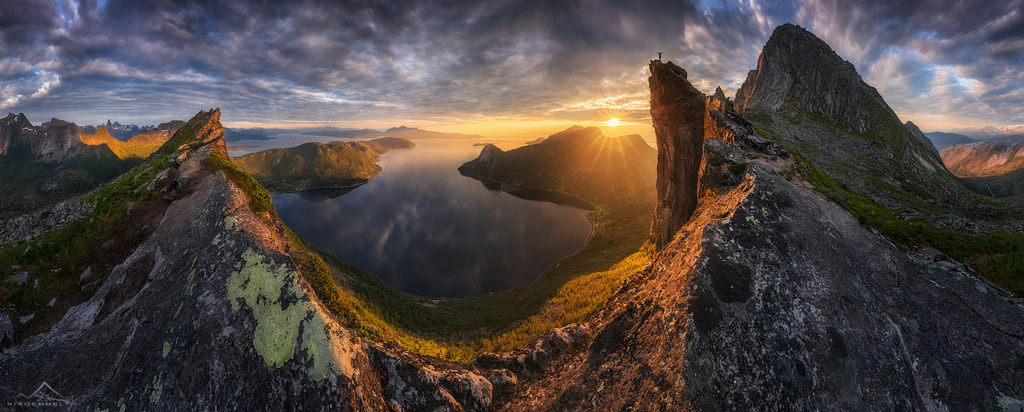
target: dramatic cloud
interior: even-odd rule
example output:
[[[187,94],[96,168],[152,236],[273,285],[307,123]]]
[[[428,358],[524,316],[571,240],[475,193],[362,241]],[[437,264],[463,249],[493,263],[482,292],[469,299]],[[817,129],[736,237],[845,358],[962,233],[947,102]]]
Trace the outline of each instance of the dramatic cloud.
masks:
[[[590,121],[614,117],[642,124],[647,118],[646,64],[659,53],[685,67],[698,88],[710,93],[718,85],[731,94],[741,85],[774,27],[787,21],[803,25],[823,38],[856,67],[900,115],[928,130],[968,126],[1024,124],[1024,14],[1020,0],[998,0],[977,4],[959,1],[863,2],[808,0],[796,3],[750,0],[689,2],[589,0],[567,1],[528,0],[376,1],[249,1],[23,0],[0,7],[0,110],[26,113],[35,123],[54,117],[92,124],[110,119],[150,124],[188,116],[204,108],[222,107],[226,123],[271,124],[324,122],[449,121],[495,119]]]

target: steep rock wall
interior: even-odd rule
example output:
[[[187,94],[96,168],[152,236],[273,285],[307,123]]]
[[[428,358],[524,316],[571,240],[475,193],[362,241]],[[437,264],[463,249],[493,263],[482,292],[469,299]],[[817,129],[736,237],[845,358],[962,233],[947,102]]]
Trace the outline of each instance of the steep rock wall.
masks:
[[[671,62],[663,64],[660,60],[650,62],[651,115],[657,141],[658,157],[657,203],[650,238],[658,251],[670,242],[675,233],[692,214],[696,206],[697,182],[702,156],[702,148],[704,137],[705,97],[687,81],[686,71]]]

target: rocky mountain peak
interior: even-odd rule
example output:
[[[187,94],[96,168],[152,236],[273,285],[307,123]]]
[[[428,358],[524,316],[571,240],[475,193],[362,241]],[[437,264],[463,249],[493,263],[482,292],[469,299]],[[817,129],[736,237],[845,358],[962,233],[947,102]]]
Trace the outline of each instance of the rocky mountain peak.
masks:
[[[12,144],[14,139],[19,136],[24,132],[35,133],[32,125],[23,113],[16,114],[10,113],[0,121],[0,155],[6,155],[8,149]]]
[[[82,145],[80,131],[76,124],[54,118],[52,118],[47,127],[39,137],[39,144],[36,154],[38,160],[47,163],[60,163],[72,156],[74,150]]]
[[[920,128],[913,123],[909,121],[904,125],[913,137],[917,139],[926,155],[933,160],[940,159],[939,152],[933,143],[920,129]],[[941,161],[934,163],[937,165],[944,168]]]
[[[785,24],[777,28],[763,48],[758,60],[757,69],[749,72],[746,80],[736,94],[736,106],[738,111],[780,111],[796,117],[801,111],[819,115],[850,132],[865,134],[881,117],[885,120],[898,119],[876,90],[865,83],[852,64],[844,60],[823,41],[800,26]]]
[[[224,139],[224,129],[220,121],[221,110],[217,108],[206,111],[201,111],[179,129],[175,134],[159,151],[164,151],[165,149],[178,150],[185,147],[194,148],[202,146],[211,145],[211,151],[227,155],[226,145]],[[182,155],[183,156],[191,150],[183,150]]]

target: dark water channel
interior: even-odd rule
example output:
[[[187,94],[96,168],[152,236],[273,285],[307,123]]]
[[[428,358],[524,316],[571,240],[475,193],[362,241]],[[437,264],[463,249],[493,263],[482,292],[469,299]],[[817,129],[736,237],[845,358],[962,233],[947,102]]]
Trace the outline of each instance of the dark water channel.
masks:
[[[480,182],[460,175],[456,167],[476,157],[481,148],[466,140],[416,140],[416,149],[390,151],[382,157],[383,172],[355,190],[333,198],[321,193],[291,193],[273,195],[273,202],[285,223],[319,248],[364,269],[404,292],[429,297],[472,297],[525,285],[537,279],[550,265],[582,248],[592,230],[583,209],[548,202],[527,200],[504,193],[488,190]]]

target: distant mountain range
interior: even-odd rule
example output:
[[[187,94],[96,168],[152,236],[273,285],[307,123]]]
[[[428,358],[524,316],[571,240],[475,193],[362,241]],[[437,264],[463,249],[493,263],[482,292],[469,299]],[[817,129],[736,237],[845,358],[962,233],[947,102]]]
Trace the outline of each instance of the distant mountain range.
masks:
[[[75,124],[55,119],[34,127],[24,114],[10,114],[0,121],[0,216],[27,211],[58,202],[69,197],[89,191],[138,164],[170,138],[185,122],[170,122],[144,131],[124,141],[114,138],[106,126],[98,127],[91,135]]]
[[[941,155],[950,172],[960,177],[982,177],[993,176],[1007,173],[1024,168],[1024,140],[1013,143],[1000,140],[985,141],[963,144],[943,149]]]
[[[938,150],[942,150],[949,147],[961,144],[972,143],[979,141],[960,134],[943,132],[930,132],[924,134],[929,138],[936,148]]]
[[[955,129],[951,132],[964,135],[977,140],[986,140],[1004,137],[1014,135],[1024,135],[1024,125],[1010,125],[1012,126],[997,127],[989,126],[970,128],[965,128]]]
[[[1007,139],[1003,138],[957,145],[942,150],[941,155],[949,170],[960,178],[965,185],[978,193],[995,197],[1004,197],[1024,195],[1024,139]]]

